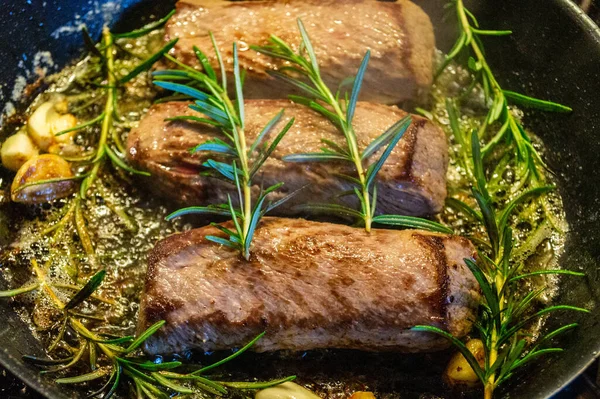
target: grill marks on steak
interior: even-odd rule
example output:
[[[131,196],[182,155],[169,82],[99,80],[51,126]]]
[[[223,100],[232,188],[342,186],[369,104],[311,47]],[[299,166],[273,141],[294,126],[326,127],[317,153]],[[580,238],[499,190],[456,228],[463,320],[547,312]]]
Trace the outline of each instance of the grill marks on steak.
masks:
[[[166,325],[145,342],[147,353],[173,353],[195,348],[207,351],[226,349],[243,345],[263,331],[268,332],[252,349],[259,352],[284,349],[301,351],[322,348],[342,348],[381,351],[389,350],[410,352],[431,351],[447,347],[446,341],[432,334],[411,331],[410,327],[419,324],[434,325],[446,329],[459,338],[470,330],[480,296],[476,282],[462,259],[475,257],[475,248],[464,238],[411,230],[373,230],[371,234],[347,226],[296,219],[264,218],[256,232],[250,262],[243,261],[237,252],[204,239],[207,234],[222,235],[214,227],[206,227],[171,236],[159,242],[150,255],[145,290],[142,299],[138,326],[139,332],[158,320],[167,320]]]
[[[153,175],[148,180],[150,188],[161,195],[185,205],[204,205],[227,202],[227,194],[234,191],[234,186],[218,179],[199,175],[202,163],[211,158],[219,160],[218,154],[203,151],[191,154],[189,149],[212,138],[221,137],[221,133],[212,127],[196,123],[182,122],[164,122],[165,118],[180,115],[199,115],[181,101],[154,105],[136,128],[130,132],[127,143],[129,160],[135,167],[149,171]],[[269,159],[265,163],[256,179],[255,195],[261,183],[265,187],[284,181],[281,192],[270,197],[275,200],[280,196],[306,186],[295,198],[274,211],[281,215],[292,215],[298,213],[292,208],[296,204],[331,201],[336,195],[353,188],[351,184],[335,176],[336,173],[356,174],[347,164],[323,163],[289,163],[282,160],[283,156],[297,153],[318,152],[323,145],[320,139],[328,139],[342,146],[346,146],[344,137],[328,120],[306,107],[294,104],[287,100],[249,100],[245,102],[246,124],[245,134],[250,144],[276,113],[285,108],[285,114],[270,133],[271,140],[291,118],[295,117],[295,123]],[[447,142],[444,132],[428,120],[413,115],[413,122],[395,148],[378,174],[378,209],[380,213],[422,216],[437,213],[442,209],[446,195],[446,175],[448,160]],[[355,114],[354,125],[360,148],[364,149],[369,143],[407,114],[396,107],[363,102],[359,102]],[[345,196],[339,200],[350,207],[360,206],[354,196]],[[373,163],[381,154],[381,150],[368,160]]]
[[[239,57],[241,67],[247,70],[245,88],[248,98],[285,98],[293,89],[270,77],[266,71],[282,66],[283,63],[249,49],[248,45],[266,45],[271,34],[276,35],[291,45],[297,46],[301,40],[295,19],[301,18],[306,26],[319,61],[321,73],[326,83],[331,87],[335,87],[348,76],[354,76],[367,49],[371,50],[371,58],[361,94],[363,100],[391,104],[413,98],[419,90],[431,86],[435,40],[431,22],[422,9],[408,0],[399,0],[395,2],[383,2],[372,0],[335,1],[327,0],[251,1],[198,0],[184,0],[177,3],[177,12],[166,25],[165,40],[180,38],[172,52],[177,58],[191,65],[198,64],[193,49],[194,44],[207,54],[213,67],[218,71],[218,64],[209,35],[212,31],[226,63],[225,68],[230,75],[233,68],[232,42],[238,42],[240,49]]]

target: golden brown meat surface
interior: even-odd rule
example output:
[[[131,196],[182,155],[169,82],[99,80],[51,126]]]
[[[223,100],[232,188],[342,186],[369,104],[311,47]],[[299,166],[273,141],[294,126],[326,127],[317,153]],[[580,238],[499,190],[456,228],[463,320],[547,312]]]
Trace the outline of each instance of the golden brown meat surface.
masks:
[[[225,203],[228,195],[236,191],[234,186],[219,179],[200,175],[202,163],[209,159],[220,160],[217,154],[206,151],[190,153],[189,149],[212,138],[223,138],[222,134],[212,127],[198,123],[176,122],[164,122],[165,118],[180,115],[200,115],[181,102],[154,105],[136,128],[130,132],[127,143],[129,160],[135,167],[149,171],[153,175],[145,180],[145,186],[165,197],[173,199],[184,205],[203,205]],[[294,116],[295,123],[256,176],[254,190],[258,194],[260,183],[265,187],[281,182],[285,183],[278,196],[304,188],[295,198],[275,210],[276,214],[288,216],[299,213],[293,207],[297,204],[338,201],[335,197],[344,191],[352,190],[353,184],[336,177],[336,173],[356,174],[346,164],[324,163],[292,163],[281,160],[285,155],[321,151],[323,138],[329,140],[346,147],[344,136],[325,118],[304,106],[296,105],[287,100],[247,100],[245,104],[246,124],[245,134],[250,144],[276,114],[285,108],[285,114],[271,132],[269,140],[273,139],[280,129]],[[413,121],[378,174],[378,213],[422,216],[441,212],[446,196],[446,175],[448,160],[448,149],[444,132],[427,119],[412,115]],[[359,101],[354,118],[354,125],[360,149],[364,149],[369,143],[407,114],[396,107],[363,102]],[[359,206],[356,196],[349,195],[338,199],[344,204],[355,208]],[[381,150],[369,158],[368,163],[374,162],[381,155]],[[275,193],[270,199],[277,200]]]
[[[160,320],[166,320],[166,325],[146,341],[145,350],[150,354],[182,352],[189,349],[222,350],[243,345],[263,331],[268,332],[252,349],[260,352],[284,349],[299,351],[321,348],[342,348],[375,351],[393,351],[416,352],[437,350],[447,346],[447,342],[434,334],[412,331],[411,327],[418,324],[433,325],[447,330],[457,337],[465,336],[471,328],[480,296],[477,283],[462,259],[475,257],[475,248],[467,239],[415,230],[373,230],[370,234],[361,229],[335,224],[266,217],[259,225],[254,238],[250,261],[245,261],[236,251],[206,240],[205,234],[224,236],[214,227],[199,228],[171,236],[159,242],[149,256],[149,265],[140,311],[138,332]]]
[[[372,0],[336,0],[239,1],[211,0],[184,0],[177,3],[177,13],[167,22],[165,40],[180,38],[172,52],[177,58],[191,65],[198,64],[192,46],[196,46],[208,55],[214,68],[218,66],[209,35],[211,31],[223,55],[227,72],[231,74],[233,68],[232,43],[237,42],[239,46],[240,66],[247,70],[245,89],[246,98],[284,98],[291,93],[292,88],[279,81],[268,76],[266,71],[280,67],[283,63],[249,49],[249,45],[265,45],[272,33],[295,47],[301,42],[296,21],[300,17],[307,29],[319,60],[321,73],[326,83],[334,89],[347,77],[354,76],[367,49],[371,49],[371,58],[361,94],[361,100],[392,104],[414,98],[421,89],[426,89],[431,85],[435,42],[433,28],[428,17],[421,8],[407,0],[384,2]]]

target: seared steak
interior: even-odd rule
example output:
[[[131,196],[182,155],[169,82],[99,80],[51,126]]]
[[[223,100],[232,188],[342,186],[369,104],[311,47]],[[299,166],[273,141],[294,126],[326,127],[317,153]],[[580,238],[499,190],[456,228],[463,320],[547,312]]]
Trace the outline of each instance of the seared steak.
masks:
[[[281,66],[280,62],[249,49],[249,45],[265,45],[272,33],[295,47],[301,42],[295,19],[301,18],[307,28],[321,66],[321,73],[326,83],[334,88],[344,79],[355,74],[367,49],[371,49],[372,54],[361,98],[367,101],[386,103],[394,103],[413,98],[420,89],[428,87],[432,81],[432,63],[435,41],[431,22],[421,8],[407,0],[392,2],[381,2],[373,0],[337,0],[240,1],[208,0],[184,0],[177,3],[177,12],[166,25],[166,40],[180,38],[172,52],[177,58],[191,65],[198,63],[193,51],[193,46],[197,46],[210,57],[213,67],[218,71],[218,65],[209,34],[213,33],[226,63],[225,68],[229,74],[232,70],[232,42],[238,42],[240,50],[240,65],[247,70],[245,85],[248,98],[283,98],[290,93],[291,87],[282,87],[282,83],[268,76],[266,71]]]
[[[373,351],[395,351],[414,352],[438,350],[447,346],[446,341],[432,334],[410,331],[411,327],[418,324],[433,325],[445,329],[458,337],[466,335],[471,328],[480,295],[476,281],[462,259],[475,257],[474,246],[465,238],[411,230],[373,230],[370,234],[361,229],[336,224],[312,222],[300,219],[264,218],[256,231],[250,261],[245,261],[238,252],[206,240],[205,234],[224,236],[214,227],[204,227],[171,236],[159,242],[150,254],[144,293],[142,297],[138,327],[139,332],[157,321],[165,319],[166,325],[145,342],[145,350],[151,354],[168,354],[196,348],[206,351],[222,350],[243,345],[263,331],[268,332],[252,349],[259,352],[284,349],[299,351],[320,348],[343,348]]]
[[[179,122],[165,122],[164,118],[179,115],[200,115],[181,102],[154,105],[140,123],[139,127],[131,131],[127,143],[129,160],[135,167],[149,171],[152,175],[147,181],[147,186],[162,195],[186,205],[203,205],[227,202],[227,194],[235,191],[233,185],[218,179],[199,175],[203,162],[211,158],[219,160],[218,154],[202,151],[191,155],[190,148],[209,139],[223,136],[215,128],[197,123]],[[296,105],[286,100],[248,100],[246,104],[246,135],[250,144],[271,118],[285,107],[285,114],[271,132],[271,140],[292,116],[296,118],[294,125],[262,168],[255,189],[257,193],[261,182],[264,187],[280,182],[285,182],[280,195],[306,186],[296,198],[276,210],[278,215],[294,215],[293,204],[330,201],[332,197],[352,188],[352,184],[335,176],[335,173],[355,174],[346,164],[320,163],[291,163],[282,161],[282,157],[289,154],[320,151],[323,146],[321,139],[328,139],[342,146],[346,146],[344,136],[327,120],[307,107]],[[440,212],[446,196],[446,174],[448,159],[446,138],[443,131],[424,118],[413,116],[413,122],[397,145],[378,175],[378,212],[388,214],[427,215]],[[407,113],[396,107],[360,102],[355,113],[354,124],[360,148],[364,147]],[[355,196],[349,195],[339,200],[354,208],[359,206]],[[371,157],[370,162],[375,162],[382,150]]]

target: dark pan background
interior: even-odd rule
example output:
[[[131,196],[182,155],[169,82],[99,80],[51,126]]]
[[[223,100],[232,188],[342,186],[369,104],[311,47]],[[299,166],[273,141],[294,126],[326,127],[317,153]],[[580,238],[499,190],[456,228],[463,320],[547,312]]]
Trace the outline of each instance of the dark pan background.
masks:
[[[514,35],[509,38],[491,38],[485,42],[491,65],[497,72],[504,87],[571,105],[576,111],[570,116],[532,112],[527,114],[525,125],[543,137],[550,149],[549,165],[557,174],[566,205],[567,216],[572,228],[561,264],[568,269],[586,271],[585,279],[564,279],[559,302],[583,306],[597,306],[600,293],[600,230],[598,226],[600,207],[600,83],[600,32],[569,0],[482,0],[469,2],[485,28],[513,29]],[[96,13],[87,13],[93,5],[86,0],[22,0],[2,3],[0,15],[0,76],[3,84],[0,88],[0,106],[10,99],[14,79],[31,67],[31,57],[39,50],[51,50],[57,69],[81,55],[81,40],[78,34],[64,35],[55,40],[50,34],[78,15],[77,23],[84,22],[95,36],[99,34],[104,14],[111,14],[115,30],[125,30],[144,24],[151,15],[164,15],[171,6],[171,1],[147,1],[140,7],[140,0],[123,0],[118,7],[108,7]],[[562,344],[567,350],[559,356],[549,357],[532,367],[502,393],[513,398],[534,399],[548,397],[562,388],[574,377],[588,367],[600,348],[600,312],[596,310],[589,316],[558,314],[548,322],[553,325],[565,320],[581,322],[580,328],[564,338]],[[51,383],[38,378],[36,370],[22,364],[19,358],[24,354],[42,354],[39,343],[28,334],[25,326],[4,302],[0,303],[0,362],[39,391],[56,398],[71,397],[69,393],[61,392]],[[444,25],[440,22],[443,0],[416,0],[431,16],[437,29],[438,46],[446,51],[456,36],[453,24]],[[35,398],[39,396],[0,366],[0,398]],[[587,383],[595,379],[596,368],[592,366],[576,383],[558,393],[557,398],[600,397],[597,389]],[[583,0],[591,14],[600,17],[593,3]],[[0,289],[6,288],[0,280]]]

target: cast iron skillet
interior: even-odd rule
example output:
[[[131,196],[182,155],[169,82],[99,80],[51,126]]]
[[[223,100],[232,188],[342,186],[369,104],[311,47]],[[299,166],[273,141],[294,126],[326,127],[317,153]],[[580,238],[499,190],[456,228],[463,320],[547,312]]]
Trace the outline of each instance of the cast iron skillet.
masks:
[[[565,253],[560,262],[563,268],[585,271],[587,277],[582,279],[568,278],[563,280],[559,301],[592,309],[589,315],[558,314],[549,321],[550,326],[563,322],[579,321],[580,327],[565,337],[561,343],[567,349],[563,354],[547,358],[531,368],[499,394],[516,398],[546,398],[557,392],[589,365],[600,351],[600,312],[596,308],[600,294],[600,230],[597,226],[600,209],[600,42],[600,29],[569,0],[485,0],[469,4],[485,28],[512,29],[515,33],[509,38],[491,38],[485,42],[491,64],[504,87],[538,97],[551,99],[572,106],[575,110],[571,115],[528,112],[525,125],[543,138],[549,149],[548,163],[558,177],[568,219],[571,227]],[[113,29],[125,31],[141,25],[154,15],[163,16],[172,6],[172,1],[128,0],[117,2],[77,0],[30,0],[4,3],[0,19],[0,80],[0,104],[10,99],[13,82],[30,67],[33,55],[40,50],[51,51],[58,70],[81,55],[81,40],[78,34],[65,34],[56,39],[51,36],[61,26],[85,22],[92,33],[98,36],[104,14],[110,14]],[[37,370],[22,363],[20,359],[23,354],[42,354],[42,348],[4,299],[0,304],[0,363],[42,394],[52,398],[67,398],[75,395],[38,376]],[[456,36],[454,23],[442,22],[442,7],[445,0],[417,0],[433,19],[439,47],[447,50]],[[0,289],[6,288],[0,280]]]

